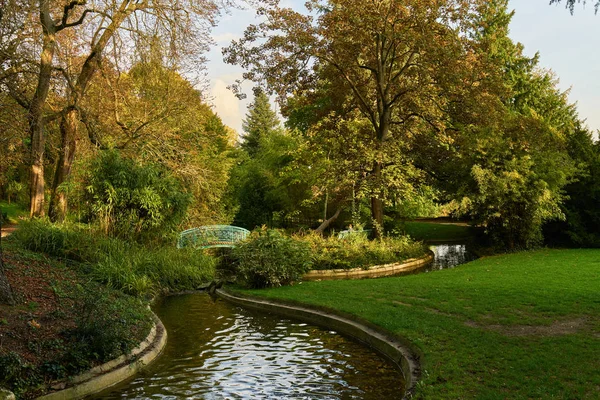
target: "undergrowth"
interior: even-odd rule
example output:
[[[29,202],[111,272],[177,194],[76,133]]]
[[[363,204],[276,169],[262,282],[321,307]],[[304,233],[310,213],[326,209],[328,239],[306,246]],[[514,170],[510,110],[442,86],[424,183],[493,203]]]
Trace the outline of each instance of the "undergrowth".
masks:
[[[95,280],[126,293],[138,296],[151,296],[161,292],[169,292],[195,289],[214,278],[215,262],[213,258],[190,249],[177,249],[173,246],[163,246],[149,247],[115,238],[107,237],[89,227],[72,224],[53,225],[43,220],[23,221],[14,235],[17,240],[30,250],[77,262],[77,267],[81,268]]]

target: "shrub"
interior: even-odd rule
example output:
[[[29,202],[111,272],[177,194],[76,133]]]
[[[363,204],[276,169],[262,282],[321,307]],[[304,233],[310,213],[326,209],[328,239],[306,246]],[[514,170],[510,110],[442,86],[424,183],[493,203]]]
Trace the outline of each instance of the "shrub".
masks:
[[[248,239],[241,243],[231,252],[237,267],[238,276],[247,286],[254,288],[275,287],[290,284],[299,278],[310,269],[311,265],[310,249],[307,243],[286,236],[279,231],[262,229],[253,231]]]
[[[112,236],[143,241],[147,241],[167,234],[182,221],[191,201],[191,196],[185,192],[182,184],[163,167],[153,164],[140,164],[122,157],[115,150],[104,153],[92,163],[86,185],[87,212],[89,219],[99,222],[105,232]]]
[[[9,388],[17,395],[21,394],[27,387],[37,385],[41,383],[42,379],[33,366],[21,358],[17,353],[11,351],[4,354],[0,353],[0,387],[5,387]]]

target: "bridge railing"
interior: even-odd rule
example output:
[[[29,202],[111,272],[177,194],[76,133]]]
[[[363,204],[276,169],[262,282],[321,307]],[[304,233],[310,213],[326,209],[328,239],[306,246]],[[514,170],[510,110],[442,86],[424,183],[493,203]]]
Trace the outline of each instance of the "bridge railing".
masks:
[[[209,226],[203,226],[186,230],[180,233],[177,244],[177,248],[191,247],[199,249],[218,247],[232,247],[238,242],[245,239],[250,233],[247,229],[226,225],[211,225]]]

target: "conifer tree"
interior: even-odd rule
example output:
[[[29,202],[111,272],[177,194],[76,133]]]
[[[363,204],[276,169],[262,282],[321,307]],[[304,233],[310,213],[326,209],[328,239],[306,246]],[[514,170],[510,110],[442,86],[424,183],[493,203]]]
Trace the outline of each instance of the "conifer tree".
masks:
[[[246,118],[243,122],[243,129],[245,133],[243,137],[242,148],[251,156],[255,156],[259,148],[261,138],[268,136],[271,133],[279,129],[280,122],[275,112],[271,107],[267,96],[262,90],[256,90],[254,101],[250,106]]]

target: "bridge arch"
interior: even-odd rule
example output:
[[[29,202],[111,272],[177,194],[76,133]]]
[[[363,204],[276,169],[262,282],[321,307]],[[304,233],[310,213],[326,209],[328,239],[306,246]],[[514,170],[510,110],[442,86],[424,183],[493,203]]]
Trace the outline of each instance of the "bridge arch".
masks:
[[[245,239],[251,233],[246,229],[239,227],[227,225],[209,225],[188,229],[180,233],[177,243],[177,248],[193,247],[197,249],[216,248],[230,248],[235,246],[237,242]]]

